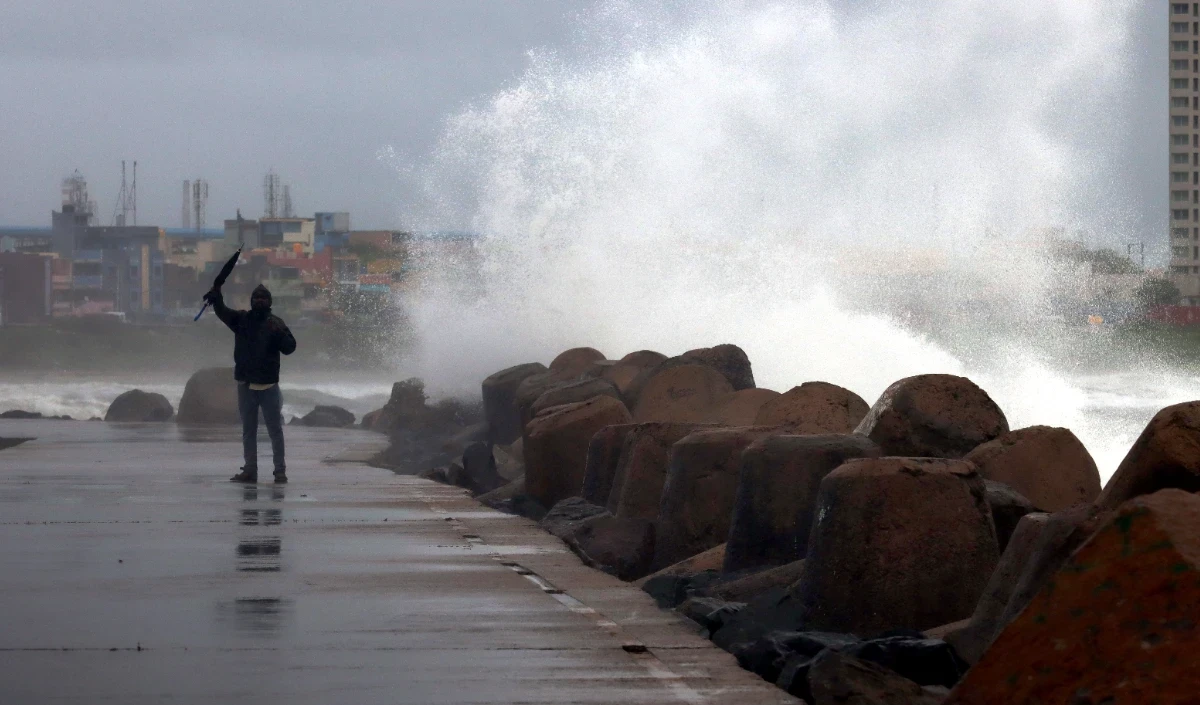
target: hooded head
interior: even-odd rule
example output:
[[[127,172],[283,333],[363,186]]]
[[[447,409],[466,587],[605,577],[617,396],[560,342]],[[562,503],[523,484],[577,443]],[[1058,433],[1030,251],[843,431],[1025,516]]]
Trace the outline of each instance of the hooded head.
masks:
[[[269,314],[272,303],[272,296],[269,290],[261,284],[251,292],[251,311],[261,316]]]

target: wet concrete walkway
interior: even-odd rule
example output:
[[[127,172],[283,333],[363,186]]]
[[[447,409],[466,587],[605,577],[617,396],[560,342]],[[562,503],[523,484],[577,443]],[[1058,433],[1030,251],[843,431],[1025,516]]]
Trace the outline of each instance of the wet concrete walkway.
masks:
[[[118,426],[95,422],[0,421],[0,438],[35,437],[0,454],[0,703],[335,703],[347,705],[378,703],[798,703],[736,665],[733,659],[698,636],[687,621],[659,609],[640,591],[588,568],[531,522],[482,508],[459,490],[353,463],[380,440],[371,433],[288,428],[290,485],[246,488],[226,482],[239,463],[240,445],[231,429],[186,431],[173,425]]]

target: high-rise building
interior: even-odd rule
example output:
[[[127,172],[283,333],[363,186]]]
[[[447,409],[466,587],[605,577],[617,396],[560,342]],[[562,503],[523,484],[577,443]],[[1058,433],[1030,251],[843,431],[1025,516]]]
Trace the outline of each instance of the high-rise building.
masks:
[[[1182,295],[1184,304],[1200,305],[1200,2],[1171,2],[1169,10],[1169,199],[1170,217],[1169,222],[1170,272]]]

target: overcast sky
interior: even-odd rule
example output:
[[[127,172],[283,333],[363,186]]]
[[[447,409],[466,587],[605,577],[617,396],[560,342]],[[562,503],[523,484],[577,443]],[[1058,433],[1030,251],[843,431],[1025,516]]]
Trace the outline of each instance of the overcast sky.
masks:
[[[569,56],[574,48],[573,29],[593,0],[375,0],[298,4],[275,1],[0,1],[0,212],[0,225],[48,225],[50,210],[59,207],[59,181],[77,168],[86,176],[104,224],[111,222],[120,179],[120,160],[138,160],[139,223],[179,226],[181,180],[200,177],[210,181],[209,226],[217,226],[239,206],[248,217],[262,214],[262,176],[271,167],[290,185],[297,211],[350,210],[354,227],[402,227],[407,187],[377,154],[393,146],[403,158],[418,159],[432,147],[446,117],[514,82],[525,68],[530,48],[550,48]],[[1154,0],[1139,15],[1129,75],[1134,76],[1118,107],[1131,115],[1127,141],[1112,147],[1125,167],[1112,177],[1138,207],[1141,232],[1152,244],[1166,224],[1166,1]]]

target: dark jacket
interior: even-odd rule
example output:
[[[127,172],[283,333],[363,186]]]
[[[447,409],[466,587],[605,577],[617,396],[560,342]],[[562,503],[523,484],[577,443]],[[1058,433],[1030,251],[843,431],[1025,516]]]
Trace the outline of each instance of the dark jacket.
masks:
[[[268,312],[262,318],[249,311],[236,310],[226,307],[218,291],[212,298],[212,305],[217,315],[235,334],[235,380],[255,384],[274,384],[279,382],[280,354],[289,355],[296,349],[296,342],[292,333],[280,318]]]

